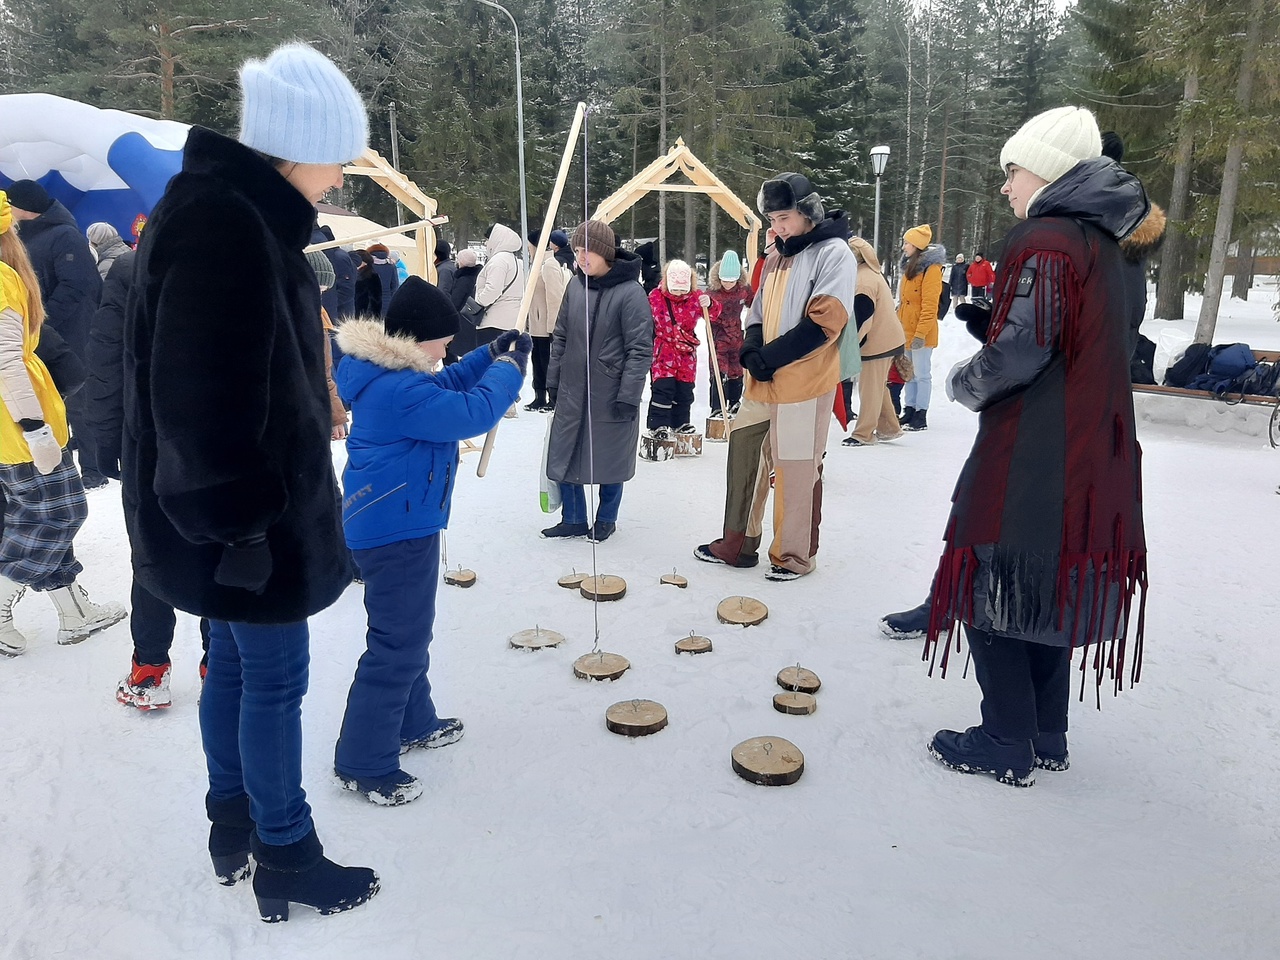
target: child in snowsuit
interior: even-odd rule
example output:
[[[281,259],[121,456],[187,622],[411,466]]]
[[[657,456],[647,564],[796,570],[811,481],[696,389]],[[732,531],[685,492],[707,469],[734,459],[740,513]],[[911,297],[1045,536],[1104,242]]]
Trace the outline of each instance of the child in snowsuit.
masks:
[[[739,356],[743,343],[742,315],[754,300],[751,288],[742,282],[742,269],[740,260],[735,251],[727,251],[720,262],[712,266],[709,275],[709,287],[712,304],[711,320],[720,379],[730,414],[735,414],[741,399],[743,384],[743,370]],[[721,413],[720,392],[715,381],[715,371],[711,371],[709,400],[712,417]]]
[[[652,383],[647,426],[652,435],[669,436],[675,432],[696,433],[690,421],[697,365],[698,329],[705,311],[710,311],[713,317],[719,316],[719,309],[707,294],[696,292],[692,268],[682,260],[673,260],[668,263],[662,283],[648,295],[654,326],[654,350],[650,372]]]
[[[357,667],[335,753],[335,772],[343,786],[382,806],[407,803],[423,793],[419,780],[400,769],[399,755],[416,747],[441,747],[462,737],[462,722],[437,716],[427,675],[440,559],[440,533],[447,525],[459,458],[458,441],[491,430],[518,396],[533,343],[528,335],[510,331],[434,373],[462,319],[447,296],[420,278],[410,277],[392,298],[385,319],[348,320],[337,333],[344,356],[336,373],[340,393],[353,407],[342,511],[345,537],[363,577],[368,621],[367,648]]]

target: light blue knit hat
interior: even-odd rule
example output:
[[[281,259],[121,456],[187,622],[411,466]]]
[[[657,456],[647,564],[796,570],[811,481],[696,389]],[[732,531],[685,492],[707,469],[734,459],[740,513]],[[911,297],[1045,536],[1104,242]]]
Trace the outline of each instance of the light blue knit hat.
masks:
[[[741,278],[741,265],[739,257],[735,251],[729,250],[724,253],[720,265],[719,275],[722,280],[737,280]]]
[[[368,145],[368,122],[365,108],[356,89],[332,61],[305,44],[295,43],[279,47],[265,60],[248,60],[240,70],[242,97],[240,143],[270,156],[299,163],[348,163],[361,155]]]

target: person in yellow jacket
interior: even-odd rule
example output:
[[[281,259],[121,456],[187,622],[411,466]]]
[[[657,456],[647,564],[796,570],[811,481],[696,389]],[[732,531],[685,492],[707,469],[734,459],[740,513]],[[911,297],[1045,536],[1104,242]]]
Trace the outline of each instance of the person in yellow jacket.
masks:
[[[13,228],[13,214],[6,194],[0,190],[0,407],[0,489],[4,502],[3,532],[0,536],[0,655],[17,656],[25,651],[27,640],[13,623],[13,608],[28,587],[51,595],[60,616],[59,644],[76,643],[122,619],[127,613],[120,604],[93,604],[75,579],[82,569],[74,554],[71,541],[87,516],[86,497],[77,467],[66,447],[68,433],[65,407],[47,368],[35,354],[44,313],[38,281],[26,250]]]
[[[906,431],[919,431],[927,429],[927,415],[931,394],[931,355],[939,340],[939,304],[944,290],[943,269],[948,256],[943,245],[932,243],[932,229],[927,223],[907,229],[903,239],[898,315],[914,370],[914,378],[905,385],[902,395],[903,410],[899,421]]]

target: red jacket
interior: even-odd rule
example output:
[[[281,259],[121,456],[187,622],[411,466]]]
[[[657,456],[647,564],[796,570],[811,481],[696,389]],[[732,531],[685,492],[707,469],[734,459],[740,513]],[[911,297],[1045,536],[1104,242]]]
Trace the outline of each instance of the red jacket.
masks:
[[[740,281],[732,290],[713,289],[710,295],[713,303],[711,319],[720,374],[723,378],[734,379],[742,377],[743,371],[740,360],[740,354],[743,344],[743,312],[751,303],[754,297],[750,288]]]
[[[698,337],[697,330],[704,316],[699,301],[703,293],[696,290],[682,297],[676,297],[666,292],[665,282],[648,295],[654,321],[654,346],[651,377],[656,380],[675,377],[679,382],[692,383],[696,380]],[[713,319],[719,316],[719,308],[713,300],[709,312]]]
[[[989,261],[984,259],[975,261],[969,267],[965,276],[971,287],[987,287],[993,284],[995,280],[995,272]]]

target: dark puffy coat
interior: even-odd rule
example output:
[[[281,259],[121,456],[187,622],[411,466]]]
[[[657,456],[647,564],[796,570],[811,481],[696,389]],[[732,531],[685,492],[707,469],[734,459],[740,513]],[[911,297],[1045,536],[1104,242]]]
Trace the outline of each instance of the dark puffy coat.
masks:
[[[449,292],[449,296],[454,307],[460,311],[468,298],[474,296],[478,276],[482,268],[478,265],[471,267],[457,267],[455,271],[452,286]]]
[[[322,251],[335,269],[335,281],[332,287],[321,295],[321,304],[335,325],[355,314],[355,270],[350,255],[341,248],[335,247]],[[309,244],[317,244],[331,242],[335,239],[330,227],[314,224]]]
[[[653,322],[648,300],[638,281],[642,264],[636,255],[619,249],[613,268],[604,277],[591,279],[580,273],[569,282],[552,337],[546,386],[557,398],[546,461],[549,479],[578,484],[624,482],[634,475],[639,436],[638,409],[653,355]],[[620,402],[634,406],[630,420],[620,417],[615,405]],[[585,326],[589,297],[591,328],[589,348]],[[588,402],[586,365],[591,362],[591,395]],[[588,417],[591,424],[591,457],[588,452]]]
[[[100,461],[99,468],[108,476],[119,477],[119,464],[122,452],[123,416],[124,337],[127,301],[132,285],[136,252],[130,251],[118,256],[104,282],[102,298],[91,325],[86,361],[87,371],[85,394],[86,422],[92,434]]]
[[[194,127],[185,144],[182,172],[174,178],[154,210],[138,251],[125,331],[123,480],[124,508],[136,579],[153,594],[185,612],[234,622],[296,623],[330,605],[352,580],[339,517],[339,496],[330,455],[330,421],[318,287],[304,255],[315,213],[310,203],[266,161],[234,140]],[[272,558],[272,572],[261,594],[214,581],[226,545],[264,536]],[[225,253],[237,250],[237,269],[228,275]]]
[[[436,265],[437,277],[436,285],[440,291],[450,297],[458,268],[456,262],[450,259],[442,261]]]
[[[85,366],[81,359],[69,349],[64,341],[53,327],[42,327],[39,341],[35,350],[36,355],[46,367],[58,392],[64,399],[80,390],[84,385],[87,374]]]
[[[371,265],[362,271],[353,259],[354,277],[354,310],[356,316],[366,317],[370,316],[383,317],[382,281]]]
[[[969,285],[967,277],[968,263],[961,260],[952,265],[950,277],[950,296],[955,297],[967,297],[969,293]]]
[[[373,270],[376,274],[380,282],[380,315],[384,317],[392,297],[400,285],[399,273],[395,262],[391,261],[387,253],[370,251],[373,258]]]
[[[19,226],[20,236],[27,249],[38,278],[46,313],[45,323],[57,329],[70,349],[84,358],[92,316],[99,305],[102,283],[91,248],[71,213],[60,202],[54,201],[51,207],[36,219],[24,221]]]

